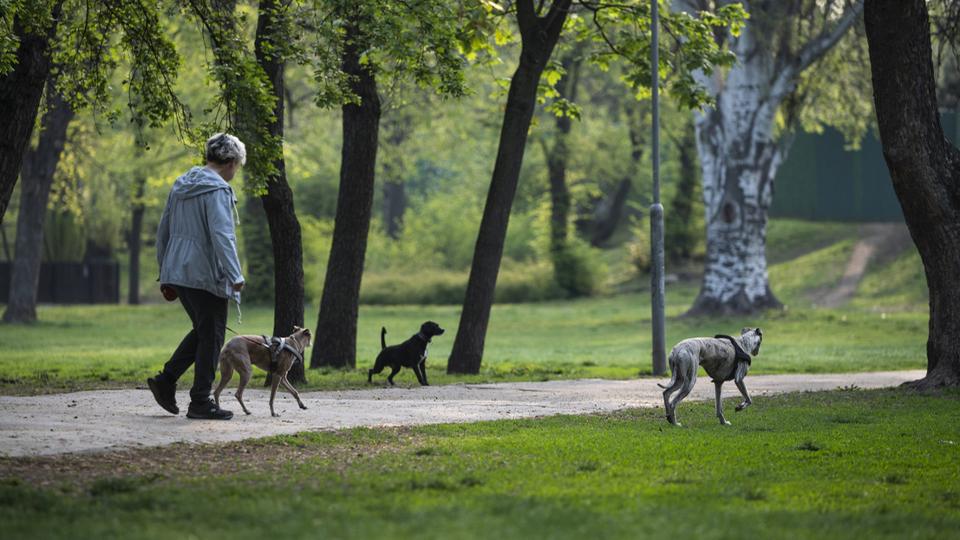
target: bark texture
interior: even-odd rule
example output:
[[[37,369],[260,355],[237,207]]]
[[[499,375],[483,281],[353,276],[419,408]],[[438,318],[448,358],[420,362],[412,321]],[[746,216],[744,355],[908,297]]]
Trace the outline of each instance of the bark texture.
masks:
[[[2,320],[7,323],[26,323],[35,322],[39,277],[44,241],[44,224],[47,206],[54,177],[67,137],[67,128],[75,113],[55,89],[55,81],[51,77],[47,84],[47,110],[42,119],[38,146],[27,153],[22,166],[20,208],[18,216],[15,255],[12,268],[8,304]]]
[[[637,102],[631,98],[624,105],[625,119],[628,125],[628,132],[631,145],[630,162],[626,175],[616,182],[614,189],[592,202],[593,208],[587,210],[590,216],[578,222],[578,227],[582,233],[587,234],[593,247],[603,247],[615,233],[625,214],[627,200],[632,188],[633,180],[639,174],[644,150],[647,148],[648,142],[646,134],[649,129],[651,109],[649,102]]]
[[[571,4],[571,0],[555,0],[546,15],[538,16],[532,0],[521,0],[516,3],[517,17],[522,43],[519,65],[511,80],[499,143],[498,152],[476,244],[461,317],[456,338],[448,362],[447,373],[478,374],[481,363],[487,327],[511,209],[516,190],[529,128],[536,103],[536,92],[540,77],[555,47]]]
[[[676,193],[670,204],[666,217],[665,231],[666,235],[665,241],[666,255],[669,261],[676,263],[686,262],[690,259],[700,234],[694,227],[695,216],[694,209],[697,187],[699,179],[697,162],[695,130],[691,121],[684,126],[682,136],[675,140],[679,165],[679,176],[676,181]]]
[[[136,189],[131,208],[131,224],[127,236],[127,241],[129,256],[128,291],[128,304],[135,305],[140,303],[139,289],[140,273],[140,256],[142,244],[142,233],[145,208],[143,200],[147,178],[141,174],[136,180]]]
[[[560,287],[572,294],[576,294],[574,260],[567,254],[569,219],[571,208],[571,197],[566,178],[569,152],[569,137],[573,120],[567,115],[555,117],[554,145],[545,147],[551,203],[550,232],[550,251],[554,269],[554,278]],[[581,61],[578,57],[578,51],[570,51],[560,60],[565,73],[557,85],[559,97],[576,103]]]
[[[394,240],[399,239],[402,231],[404,216],[408,202],[405,186],[406,165],[407,159],[404,146],[409,140],[413,132],[414,118],[408,109],[411,105],[401,106],[384,112],[381,122],[381,142],[383,146],[380,158],[383,177],[381,210],[383,223],[387,235]]]
[[[717,106],[695,113],[694,117],[702,176],[705,211],[707,249],[703,281],[700,292],[688,314],[693,315],[747,314],[782,306],[770,288],[765,251],[768,212],[773,196],[773,181],[792,139],[778,136],[774,129],[775,118],[782,103],[794,94],[801,73],[833,47],[858,18],[863,5],[859,1],[799,46],[793,45],[803,37],[795,35],[792,25],[799,17],[788,8],[776,7],[776,2],[756,1],[747,6],[752,16],[738,37],[724,36],[739,60],[724,76],[717,72],[710,76],[699,74],[699,82],[715,96]],[[687,0],[676,3],[681,9],[696,10],[698,2]],[[777,34],[774,42],[764,31]],[[778,16],[791,16],[777,21]]]
[[[342,158],[335,225],[315,335],[316,342],[311,355],[311,367],[327,366],[353,369],[356,365],[356,345],[359,296],[365,253],[371,218],[381,109],[374,74],[359,61],[364,48],[362,35],[355,24],[349,24],[346,30],[346,41],[341,69],[351,76],[351,89],[360,99],[360,104],[344,104],[342,123],[343,135]]]
[[[870,56],[876,114],[885,159],[911,235],[923,262],[929,290],[930,306],[926,377],[911,384],[918,389],[960,385],[960,247],[960,153],[945,137],[939,119],[932,59],[929,17],[924,0],[867,0],[865,11],[865,20]]]
[[[19,175],[25,152],[29,145],[45,84],[50,71],[50,57],[49,44],[55,33],[60,16],[63,0],[57,0],[52,7],[53,23],[42,33],[28,33],[18,17],[14,18],[13,33],[20,40],[16,53],[16,65],[12,71],[0,77],[0,130],[0,223],[1,225]]]
[[[285,160],[282,154],[274,163],[277,173],[269,178],[267,184],[267,193],[260,198],[269,228],[270,240],[272,246],[274,317],[273,335],[286,336],[294,333],[294,326],[302,327],[304,323],[304,284],[301,231],[295,212],[293,194],[285,175]],[[271,82],[274,99],[274,118],[269,127],[270,134],[282,140],[284,133],[284,104],[285,84],[284,73],[285,61],[275,53],[276,47],[271,48],[271,43],[281,36],[278,18],[278,10],[284,9],[286,2],[274,0],[261,0],[255,40],[255,55],[259,64]],[[296,362],[289,372],[288,380],[295,383],[306,382],[304,365]]]

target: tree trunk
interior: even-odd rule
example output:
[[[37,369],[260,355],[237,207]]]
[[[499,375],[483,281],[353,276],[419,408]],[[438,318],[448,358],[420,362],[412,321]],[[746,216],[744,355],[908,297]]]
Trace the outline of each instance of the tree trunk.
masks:
[[[572,283],[575,271],[571,266],[575,262],[567,254],[569,217],[571,206],[571,198],[566,178],[569,150],[568,142],[572,124],[571,117],[564,115],[555,118],[555,144],[546,150],[546,156],[551,204],[550,231],[550,251],[554,269],[554,278],[558,285],[569,293],[576,293],[576,285]],[[558,97],[572,102],[576,102],[576,97],[581,59],[576,57],[579,51],[571,51],[566,54],[560,63],[566,73],[557,84]]]
[[[302,327],[304,323],[304,281],[302,255],[301,230],[295,212],[293,194],[285,176],[285,161],[282,154],[274,163],[277,173],[267,180],[267,193],[260,198],[269,227],[272,248],[274,297],[274,320],[273,335],[286,336],[294,333],[294,326]],[[258,62],[272,83],[274,98],[274,120],[269,127],[270,134],[282,140],[284,132],[284,60],[270,52],[268,45],[272,35],[278,34],[276,12],[283,7],[275,0],[261,0],[255,42],[255,54]],[[306,383],[304,364],[296,363],[289,371],[288,380],[295,383]]]
[[[771,0],[750,2],[751,19],[742,27],[739,36],[722,34],[739,60],[725,73],[694,73],[698,80],[716,99],[716,106],[694,113],[698,150],[702,175],[706,227],[707,253],[702,288],[688,314],[747,314],[781,306],[769,286],[765,250],[765,240],[768,211],[773,195],[773,179],[792,141],[791,137],[777,137],[774,132],[774,124],[781,102],[794,97],[800,75],[833,47],[859,18],[863,0],[845,4],[840,12],[821,19],[826,22],[815,31],[817,10],[805,12],[797,2],[784,6]],[[688,0],[678,0],[673,7],[695,13],[700,3]],[[798,113],[789,115],[784,133],[789,134]],[[804,19],[796,19],[802,10]]]
[[[555,0],[546,16],[536,16],[532,0],[522,0],[517,3],[517,15],[522,37],[522,46],[519,65],[511,80],[500,138],[498,152],[476,244],[463,308],[456,338],[448,362],[447,373],[475,374],[479,372],[484,346],[486,332],[511,209],[519,177],[528,132],[536,104],[536,94],[540,76],[557,42],[570,5],[570,0]]]
[[[270,228],[262,201],[256,196],[248,193],[241,212],[242,216],[241,224],[243,239],[246,268],[244,275],[246,281],[243,293],[244,302],[251,304],[269,305],[274,302],[274,288],[273,277],[275,268],[271,243]]]
[[[727,103],[738,110],[720,110],[698,115],[697,124],[699,153],[701,161],[705,210],[707,251],[706,264],[701,290],[688,314],[746,314],[783,306],[770,290],[765,251],[766,227],[773,194],[773,180],[782,155],[775,141],[771,138],[774,104],[751,104],[743,94],[732,89],[722,96],[732,101]],[[760,111],[747,131],[737,132],[738,118],[749,111]]]
[[[343,138],[341,171],[334,230],[315,335],[316,341],[311,357],[311,367],[328,366],[353,369],[356,365],[356,348],[359,295],[366,247],[372,210],[380,115],[380,103],[374,74],[359,60],[364,49],[363,38],[356,23],[347,24],[342,69],[351,76],[351,91],[361,99],[359,104],[347,104],[342,107],[342,120]]]
[[[0,124],[0,224],[2,224],[13,190],[19,176],[25,152],[29,145],[44,87],[50,71],[50,58],[49,43],[55,34],[61,13],[63,0],[57,0],[52,7],[52,24],[41,34],[27,33],[19,17],[14,16],[13,33],[19,40],[16,56],[16,63],[12,71],[0,77],[0,116],[3,120]]]
[[[616,190],[600,203],[595,212],[595,217],[592,224],[592,232],[590,240],[591,245],[595,247],[602,247],[614,234],[623,214],[632,184],[632,177],[624,177],[617,184]]]
[[[908,384],[919,389],[960,385],[960,302],[957,295],[960,263],[960,153],[944,136],[938,114],[927,8],[924,0],[867,0],[865,11],[865,20],[871,63],[875,107],[882,146],[893,184],[911,234],[923,262],[929,291],[930,307],[926,378]]]
[[[399,239],[402,230],[404,214],[407,206],[407,198],[405,190],[406,158],[404,144],[409,140],[414,128],[414,116],[409,109],[418,106],[413,104],[401,105],[384,113],[380,125],[380,140],[383,147],[380,155],[382,176],[382,218],[387,235],[392,239]]]
[[[648,146],[644,128],[649,129],[648,119],[650,115],[650,106],[648,102],[640,103],[635,101],[631,96],[624,108],[631,146],[631,159],[626,176],[620,179],[613,193],[608,194],[596,204],[590,219],[584,221],[583,230],[589,232],[590,242],[593,247],[602,247],[613,235],[623,217],[626,204],[634,179],[639,173],[644,149]]]
[[[405,184],[402,179],[388,177],[383,184],[383,220],[387,235],[394,240],[399,239],[403,224],[403,217],[405,212],[407,201],[405,190]]]
[[[143,200],[146,184],[146,176],[141,174],[137,179],[135,197],[131,207],[131,225],[127,235],[127,242],[129,254],[128,293],[128,302],[131,306],[140,304],[139,288],[140,274],[140,256],[142,244],[142,232],[145,207]]]
[[[747,314],[782,306],[770,289],[766,262],[765,245],[768,210],[772,201],[774,177],[783,157],[783,151],[774,138],[775,114],[785,93],[774,91],[773,63],[758,48],[751,29],[748,25],[743,29],[737,44],[738,55],[745,54],[730,71],[715,107],[695,113],[698,151],[701,165],[705,211],[707,254],[701,290],[688,315],[710,315]]]
[[[694,229],[694,205],[699,177],[696,157],[696,140],[695,129],[692,122],[686,122],[683,128],[683,133],[680,139],[675,141],[677,149],[679,165],[679,176],[677,180],[677,191],[666,214],[667,218],[665,227],[667,235],[665,241],[668,259],[674,262],[684,262],[690,259],[700,232]]]
[[[44,240],[44,224],[47,206],[54,177],[67,137],[67,128],[74,115],[73,110],[55,89],[55,81],[52,76],[48,81],[46,90],[48,109],[42,120],[42,128],[37,147],[28,152],[23,161],[20,204],[17,226],[16,244],[9,291],[9,301],[2,320],[8,323],[27,323],[36,321],[36,308],[39,276]]]

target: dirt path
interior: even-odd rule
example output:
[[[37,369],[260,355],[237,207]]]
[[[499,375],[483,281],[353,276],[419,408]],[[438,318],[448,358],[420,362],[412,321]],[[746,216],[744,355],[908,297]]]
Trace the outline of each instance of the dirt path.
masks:
[[[165,445],[177,442],[222,442],[314,430],[324,430],[364,426],[396,426],[602,412],[627,408],[662,406],[661,391],[653,378],[623,381],[590,379],[534,383],[460,384],[419,388],[389,388],[301,394],[309,409],[302,412],[288,394],[277,395],[279,419],[269,417],[268,393],[260,389],[247,389],[244,399],[253,415],[239,414],[229,422],[194,421],[162,412],[147,390],[96,391],[24,397],[0,396],[0,455],[13,456],[43,455]],[[841,374],[750,376],[746,383],[752,396],[801,391],[828,390],[851,385],[863,388],[887,387],[923,377],[924,371]],[[706,381],[699,382],[689,400],[712,400],[713,386]],[[237,413],[240,409],[231,395],[225,406]],[[181,407],[189,400],[186,391],[177,394]],[[732,384],[724,388],[725,397],[737,394]],[[730,411],[730,420],[736,423],[736,416]]]
[[[838,286],[817,295],[813,303],[819,307],[836,308],[846,304],[852,297],[870,262],[875,259],[890,260],[910,246],[910,235],[904,223],[875,223],[862,226],[860,233],[862,238],[856,244]]]

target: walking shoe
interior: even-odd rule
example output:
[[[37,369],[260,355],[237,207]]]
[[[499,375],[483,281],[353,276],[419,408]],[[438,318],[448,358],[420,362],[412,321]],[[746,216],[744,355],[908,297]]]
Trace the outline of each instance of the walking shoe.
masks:
[[[208,401],[197,404],[191,403],[188,408],[186,415],[187,418],[194,419],[228,420],[233,417],[233,412],[222,409],[212,401]]]
[[[157,403],[165,410],[175,415],[179,413],[179,409],[176,403],[175,396],[176,385],[173,383],[168,383],[158,379],[158,377],[147,378],[147,383]]]

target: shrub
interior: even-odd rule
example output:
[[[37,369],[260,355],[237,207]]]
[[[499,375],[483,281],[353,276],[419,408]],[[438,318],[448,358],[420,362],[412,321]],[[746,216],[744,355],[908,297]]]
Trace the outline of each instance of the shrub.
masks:
[[[455,305],[463,302],[470,271],[456,271],[437,269],[424,269],[413,272],[366,273],[363,279],[360,296],[361,303],[378,305],[411,304]],[[502,303],[533,302],[565,297],[564,291],[557,286],[552,278],[550,265],[542,263],[532,264],[520,264],[507,260],[499,273],[495,294],[495,302]]]
[[[578,238],[571,238],[563,248],[553,253],[554,278],[558,286],[570,296],[588,296],[598,291],[605,279],[606,268],[599,256],[599,252]]]

